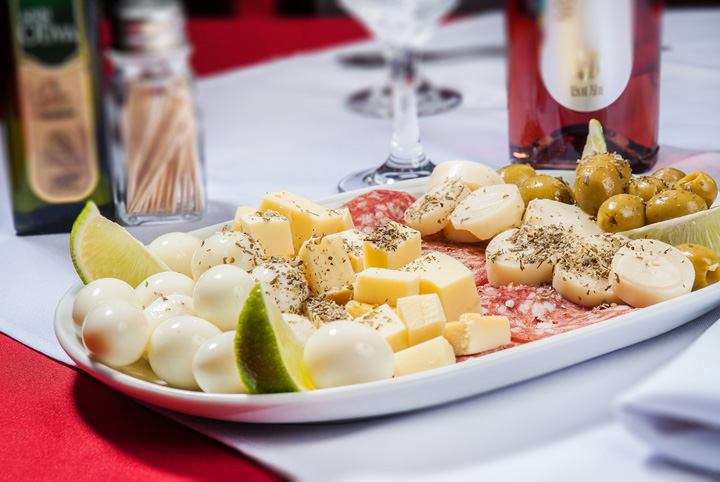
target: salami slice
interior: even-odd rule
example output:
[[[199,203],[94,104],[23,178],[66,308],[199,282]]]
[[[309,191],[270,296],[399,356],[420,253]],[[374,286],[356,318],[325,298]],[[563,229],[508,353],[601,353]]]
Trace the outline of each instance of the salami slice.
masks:
[[[405,224],[403,219],[405,211],[415,200],[413,196],[405,192],[378,189],[363,194],[353,199],[341,207],[349,209],[356,228],[368,234],[372,232],[375,228],[386,224],[391,221],[393,221]]]
[[[510,321],[512,341],[522,343],[537,340],[599,322],[635,310],[629,306],[619,305],[600,310],[595,310],[575,304],[563,298],[551,286],[509,286],[495,287],[487,284],[478,288],[483,311],[490,315],[506,315]]]

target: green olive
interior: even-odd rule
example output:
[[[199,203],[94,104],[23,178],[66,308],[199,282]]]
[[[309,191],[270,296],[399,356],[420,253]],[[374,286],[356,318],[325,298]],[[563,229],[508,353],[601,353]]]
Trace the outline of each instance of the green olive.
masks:
[[[695,278],[693,290],[702,288],[720,281],[720,262],[716,254],[711,250],[704,246],[696,244],[683,244],[675,246],[692,262],[695,272]]]
[[[656,177],[663,180],[667,184],[668,188],[673,189],[676,182],[687,175],[684,172],[678,169],[670,167],[666,167],[659,170],[651,174],[651,176]]]
[[[623,193],[624,185],[619,171],[611,163],[601,163],[599,164],[582,164],[577,167],[573,188],[573,194],[578,205],[582,210],[591,215],[595,216],[603,202],[612,196]]]
[[[624,193],[612,196],[602,203],[598,211],[597,218],[597,222],[603,231],[613,233],[634,229],[645,225],[645,206],[643,200],[638,196]]]
[[[572,205],[573,199],[569,185],[561,178],[554,177],[543,174],[534,176],[525,180],[519,188],[522,197],[526,205],[533,199],[549,199]]]
[[[718,194],[718,188],[716,183],[706,172],[697,171],[682,178],[675,183],[675,188],[692,192],[698,195],[704,199],[708,207],[712,206]]]
[[[632,194],[638,196],[645,202],[649,201],[654,196],[660,192],[668,189],[667,184],[660,178],[649,176],[638,176],[630,180],[630,181],[625,187],[625,193]]]
[[[506,184],[514,184],[520,187],[524,181],[537,175],[537,174],[534,168],[528,164],[512,164],[502,168],[497,171]]]
[[[650,224],[705,210],[707,209],[707,205],[703,199],[696,194],[687,191],[670,189],[662,192],[656,195],[647,202],[646,207],[646,222]]]
[[[583,168],[589,166],[611,166],[618,170],[619,176],[624,186],[632,179],[632,170],[628,161],[618,154],[604,152],[606,153],[597,153],[579,160],[578,168]]]

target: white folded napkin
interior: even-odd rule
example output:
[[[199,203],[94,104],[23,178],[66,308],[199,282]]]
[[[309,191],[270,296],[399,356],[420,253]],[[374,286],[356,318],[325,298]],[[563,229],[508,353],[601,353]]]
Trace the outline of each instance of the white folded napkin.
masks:
[[[658,454],[668,459],[709,471],[720,472],[720,321],[717,321],[685,351],[649,379],[620,398],[617,407],[618,417],[629,430],[654,448]]]

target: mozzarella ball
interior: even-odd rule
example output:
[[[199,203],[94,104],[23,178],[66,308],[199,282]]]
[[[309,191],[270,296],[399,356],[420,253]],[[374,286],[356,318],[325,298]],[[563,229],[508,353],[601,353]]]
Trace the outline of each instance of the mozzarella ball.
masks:
[[[139,298],[144,309],[154,301],[159,298],[175,294],[179,294],[188,296],[192,296],[194,288],[194,280],[185,275],[177,272],[168,271],[154,274],[148,277],[134,289]]]
[[[247,393],[240,376],[235,356],[235,331],[229,331],[211,338],[200,347],[193,358],[192,369],[196,382],[203,391],[209,393]]]
[[[193,304],[193,300],[190,296],[184,295],[169,295],[155,300],[143,310],[145,316],[152,331],[165,321],[174,317],[186,315],[194,316],[195,312]]]
[[[207,270],[211,267],[224,264],[229,265],[234,265],[243,269],[249,271],[262,262],[265,255],[261,245],[251,236],[242,232],[230,231],[224,231],[213,234],[202,242],[193,255],[191,268],[193,277],[196,280]]]
[[[481,187],[499,184],[503,184],[504,180],[496,171],[487,166],[476,162],[464,160],[454,160],[444,162],[436,166],[428,180],[428,184],[426,191],[442,182],[447,178],[460,177],[465,184],[473,191]]]
[[[187,233],[179,232],[172,232],[161,235],[148,245],[148,249],[163,261],[172,270],[183,274],[189,277],[192,277],[191,263],[193,255],[202,242],[200,238]]]
[[[209,321],[224,331],[237,329],[238,318],[248,296],[255,283],[250,275],[242,269],[232,265],[219,265],[207,270],[197,281],[193,294],[193,303],[197,316]]]
[[[281,312],[286,313],[298,313],[301,309],[302,302],[310,295],[310,291],[307,280],[301,268],[288,262],[280,261],[278,262],[267,262],[260,265],[253,269],[251,274],[254,280],[260,283],[265,294],[276,303]]]
[[[132,287],[127,283],[121,280],[114,278],[102,278],[90,282],[79,291],[73,303],[72,316],[75,327],[79,332],[87,314],[92,308],[101,302],[112,299],[123,299],[131,302],[139,306],[141,305],[139,298]]]
[[[114,366],[124,366],[135,362],[142,356],[150,336],[150,329],[141,309],[135,304],[129,301],[121,299],[113,299],[100,302],[88,312],[82,327],[82,336],[83,342],[88,352],[102,362]]]
[[[337,321],[325,324],[309,337],[304,350],[304,360],[310,379],[317,388],[327,388],[392,378],[394,371],[394,359],[393,350],[383,336],[369,326],[351,321]]]
[[[180,316],[165,321],[155,329],[150,339],[148,358],[151,367],[155,373],[172,387],[191,390],[197,390],[199,387],[194,377],[192,369],[192,360],[198,349],[209,339],[222,333],[216,326],[205,320],[192,316]]]

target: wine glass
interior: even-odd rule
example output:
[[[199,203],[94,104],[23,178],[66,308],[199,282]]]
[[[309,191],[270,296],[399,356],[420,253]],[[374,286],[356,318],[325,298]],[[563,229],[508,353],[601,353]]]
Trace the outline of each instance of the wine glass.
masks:
[[[393,121],[394,129],[389,156],[380,167],[351,174],[343,178],[337,186],[341,192],[369,186],[391,184],[397,181],[427,176],[432,172],[434,165],[428,158],[421,145],[419,134],[416,91],[418,55],[417,48],[428,40],[433,33],[439,20],[456,5],[457,0],[339,0],[340,5],[364,24],[378,40],[386,44],[388,50],[393,98]]]
[[[366,116],[387,118],[392,116],[393,108],[392,85],[389,81],[382,84],[352,93],[346,100],[346,104],[350,110]],[[417,83],[416,90],[417,108],[418,116],[423,116],[439,114],[450,110],[456,107],[461,103],[462,95],[453,89],[436,86],[428,80],[421,77]]]

